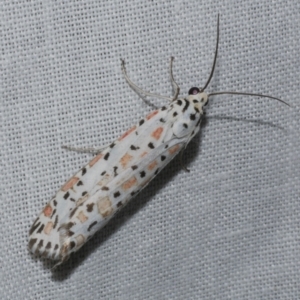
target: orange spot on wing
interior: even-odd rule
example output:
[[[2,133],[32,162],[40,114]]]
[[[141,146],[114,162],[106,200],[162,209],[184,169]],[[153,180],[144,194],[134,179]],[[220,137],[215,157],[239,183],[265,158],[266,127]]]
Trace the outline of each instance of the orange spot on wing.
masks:
[[[91,167],[97,163],[103,156],[103,154],[99,154],[93,158],[89,163],[90,168]]]
[[[74,186],[79,180],[79,178],[77,177],[73,177],[65,183],[61,189],[61,190],[65,192]]]
[[[133,156],[132,156],[127,153],[120,159],[120,164],[121,164],[124,169],[131,160],[132,160]]]
[[[162,127],[158,127],[155,131],[152,132],[151,136],[157,140],[159,139],[163,131],[163,128]]]
[[[46,217],[50,217],[50,216],[52,213],[52,207],[49,205],[48,205],[44,208],[43,212]]]
[[[77,217],[81,223],[83,223],[87,221],[88,219],[88,217],[82,212],[84,211],[80,211],[80,212]]]
[[[148,120],[152,118],[154,116],[160,111],[157,110],[150,113],[150,114],[146,116],[147,121]]]
[[[111,214],[113,213],[112,203],[108,196],[104,198],[99,198],[97,202],[98,210],[99,214],[101,214],[103,218],[107,217]]]
[[[146,152],[143,152],[140,156],[141,158],[147,155],[149,153],[145,151]]]
[[[125,190],[129,189],[137,183],[137,180],[135,176],[132,177],[123,184],[122,183],[122,188]]]
[[[97,185],[102,186],[106,185],[109,181],[110,180],[110,176],[109,174],[105,174],[101,180],[97,183]]]
[[[173,153],[177,152],[180,147],[179,145],[176,145],[172,147],[167,151],[171,154],[175,154]]]
[[[52,229],[54,224],[52,223],[54,222],[48,222],[45,227],[44,229],[44,233],[48,235],[49,235]]]
[[[157,165],[158,164],[157,161],[155,161],[151,162],[148,166],[148,170],[153,170]]]
[[[118,140],[120,141],[124,139],[126,137],[132,132],[136,129],[136,126],[133,126],[133,127],[123,134]]]
[[[81,234],[77,236],[76,235],[75,241],[76,239],[76,249],[80,248],[85,242],[85,237]]]

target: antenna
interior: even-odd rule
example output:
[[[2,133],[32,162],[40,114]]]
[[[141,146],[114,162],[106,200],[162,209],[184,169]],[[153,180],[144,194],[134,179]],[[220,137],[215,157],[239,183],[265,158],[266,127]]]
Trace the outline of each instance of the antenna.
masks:
[[[215,92],[208,94],[208,99],[210,96],[217,95],[227,94],[236,95],[246,95],[260,97],[268,98],[277,100],[281,102],[290,107],[291,107],[290,104],[289,104],[283,100],[282,99],[267,95],[252,93],[240,92],[228,91],[224,91],[222,92]]]
[[[202,88],[201,88],[200,92],[202,92],[206,89],[210,82],[213,76],[215,68],[217,57],[218,52],[219,38],[219,15],[218,13],[217,28],[217,39],[215,53],[212,69],[209,77],[204,87]]]
[[[282,99],[267,95],[260,94],[254,93],[239,92],[231,91],[222,91],[220,92],[213,92],[209,94],[208,95],[208,99],[210,96],[217,95],[229,94],[232,95],[245,95],[259,97],[274,99],[279,101],[290,107],[291,107],[288,103],[283,100]],[[219,38],[219,15],[218,13],[217,28],[217,37],[215,53],[212,69],[209,77],[204,87],[202,88],[201,88],[200,92],[202,92],[206,89],[210,82],[213,76],[216,64],[217,56],[218,52]]]

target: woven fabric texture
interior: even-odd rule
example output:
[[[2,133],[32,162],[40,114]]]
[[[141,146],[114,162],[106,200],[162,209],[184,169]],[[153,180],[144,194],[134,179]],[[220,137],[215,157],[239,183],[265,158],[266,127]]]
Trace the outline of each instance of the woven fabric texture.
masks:
[[[299,202],[300,157],[299,120],[300,111],[299,88],[300,68],[299,53],[300,1],[95,1],[4,1],[0,3],[1,41],[1,222],[1,276],[0,287],[1,299],[300,299]],[[178,157],[140,194],[135,198],[100,232],[58,269],[51,271],[52,262],[32,256],[27,249],[29,229],[38,214],[65,181],[91,159],[92,155],[62,150],[61,145],[81,147],[104,145],[114,140],[156,106],[166,105],[165,100],[149,99],[151,106],[138,97],[126,83],[121,73],[120,58],[125,58],[129,77],[146,90],[168,96],[172,94],[168,71],[170,57],[174,55],[174,75],[184,97],[191,86],[203,86],[209,75],[215,54],[217,13],[220,13],[220,43],[216,70],[208,91],[238,91],[268,94],[286,100],[292,108],[274,100],[242,96],[215,96],[210,100],[201,130],[184,152],[183,162],[192,171],[184,173]]]

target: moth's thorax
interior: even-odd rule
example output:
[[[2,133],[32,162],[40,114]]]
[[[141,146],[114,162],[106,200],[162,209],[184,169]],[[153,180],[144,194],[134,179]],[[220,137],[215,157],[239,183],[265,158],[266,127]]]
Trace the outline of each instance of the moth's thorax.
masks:
[[[205,106],[206,105],[208,101],[208,97],[207,93],[203,92],[192,95],[188,95],[186,99],[191,102],[194,106],[196,108],[200,111],[201,115],[203,112],[203,106]]]

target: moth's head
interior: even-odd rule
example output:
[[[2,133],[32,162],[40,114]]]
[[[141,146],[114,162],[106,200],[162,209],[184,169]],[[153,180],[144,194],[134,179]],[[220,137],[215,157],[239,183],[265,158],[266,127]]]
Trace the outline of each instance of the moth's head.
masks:
[[[208,103],[208,94],[196,87],[192,87],[189,91],[188,94],[189,94],[188,98],[198,109],[202,110],[203,106],[206,106]]]

